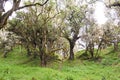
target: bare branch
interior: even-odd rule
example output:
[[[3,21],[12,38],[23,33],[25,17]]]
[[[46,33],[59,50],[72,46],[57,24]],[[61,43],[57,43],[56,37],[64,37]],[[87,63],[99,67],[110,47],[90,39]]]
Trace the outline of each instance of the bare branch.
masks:
[[[40,5],[40,6],[44,6],[49,0],[46,0],[43,4],[37,3],[33,4],[25,5],[21,7],[19,7],[19,5],[21,1],[22,0],[13,0],[13,5],[12,9],[11,9],[5,13],[1,16],[0,17],[0,29],[4,27],[4,24],[5,26],[9,17],[10,16],[11,16],[13,12],[27,7],[35,6]]]
[[[113,7],[117,6],[115,7],[120,7],[120,2],[116,2],[108,6],[110,7],[115,6]]]
[[[39,6],[43,6],[50,0],[46,0],[43,4],[38,3],[26,5],[18,8],[14,11],[18,10],[28,7],[39,5]]]

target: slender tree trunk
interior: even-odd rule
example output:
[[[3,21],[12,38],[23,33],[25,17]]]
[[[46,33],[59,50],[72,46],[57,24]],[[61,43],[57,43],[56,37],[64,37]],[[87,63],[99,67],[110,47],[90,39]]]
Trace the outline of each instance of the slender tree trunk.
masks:
[[[102,39],[99,44],[98,47],[95,57],[98,57],[99,55],[99,51],[101,51],[102,47],[103,39]]]
[[[93,57],[94,59],[94,45],[91,41],[89,44],[89,51],[92,59]]]
[[[89,45],[86,44],[85,54],[87,54]]]
[[[70,53],[69,60],[74,60],[74,54],[73,50],[74,48],[75,42],[71,40],[70,42],[69,40],[70,48]]]
[[[27,56],[31,56],[31,52],[28,46],[27,48]]]
[[[114,51],[118,51],[118,42],[116,42],[118,41],[114,42]]]

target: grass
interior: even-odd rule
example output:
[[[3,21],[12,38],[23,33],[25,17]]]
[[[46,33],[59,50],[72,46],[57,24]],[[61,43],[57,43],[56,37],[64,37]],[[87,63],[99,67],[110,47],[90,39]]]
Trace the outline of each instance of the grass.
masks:
[[[25,61],[27,61],[29,60],[25,53],[25,51],[24,49],[20,50],[20,47],[18,47],[13,50],[13,51],[9,53],[7,58],[1,58],[0,56],[0,80],[120,80],[120,61],[119,57],[113,54],[114,53],[107,54],[108,53],[111,51],[111,48],[106,49],[101,52],[105,55],[102,56],[102,61],[98,62],[85,60],[76,59],[73,61],[63,61],[65,62],[56,61],[49,63],[48,64],[46,68],[39,67],[39,61],[38,59],[28,62]],[[119,53],[115,53],[116,54],[120,53],[118,52]],[[25,63],[23,62],[27,62]]]

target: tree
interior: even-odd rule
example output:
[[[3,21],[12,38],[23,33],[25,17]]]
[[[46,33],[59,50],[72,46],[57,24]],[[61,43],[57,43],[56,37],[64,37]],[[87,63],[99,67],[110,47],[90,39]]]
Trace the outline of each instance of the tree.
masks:
[[[102,32],[100,27],[95,23],[94,19],[91,20],[87,19],[86,22],[86,26],[83,27],[83,31],[81,32],[83,32],[81,36],[81,40],[84,42],[85,46],[85,50],[84,54],[81,55],[87,55],[86,58],[91,59],[98,58],[99,56],[98,52],[100,49],[99,48],[100,46],[98,45],[102,44],[99,42],[101,42],[100,37],[102,36]],[[97,49],[97,52],[94,50]]]
[[[65,12],[66,13],[61,14],[65,16],[66,17],[62,17],[65,18],[61,21],[63,21],[62,24],[63,27],[60,28],[61,33],[62,31],[62,36],[66,39],[68,40],[70,48],[69,59],[72,60],[74,59],[74,52],[73,51],[76,41],[80,38],[79,33],[80,29],[83,25],[84,22],[83,22],[85,19],[85,12],[86,6],[77,7],[75,6],[67,6],[69,7],[65,7],[67,8]]]
[[[33,53],[34,57],[38,56],[40,58],[40,62],[41,66],[46,66],[47,62],[54,53],[55,52],[59,50],[61,50],[61,48],[57,48],[55,45],[55,41],[56,41],[58,37],[57,36],[57,29],[53,24],[54,20],[53,20],[56,16],[59,13],[53,13],[54,7],[49,5],[47,5],[41,8],[35,7],[29,7],[27,12],[20,12],[18,13],[16,18],[14,18],[11,22],[10,20],[10,24],[11,26],[7,29],[10,31],[11,31],[16,34],[16,35],[21,37],[21,41],[25,47],[28,51],[29,54],[29,51]],[[52,11],[53,14],[51,14]],[[39,12],[40,11],[42,12]]]
[[[6,0],[0,0],[1,4],[0,2],[0,10],[1,8],[0,13],[0,29],[4,27],[6,24],[9,17],[10,16],[11,16],[13,12],[24,8],[38,5],[40,6],[44,6],[49,0],[47,0],[43,3],[41,4],[38,2],[32,2],[34,3],[23,5],[25,6],[20,6],[20,3],[23,1],[19,0],[11,0],[13,1],[12,4],[12,8],[8,11],[4,13],[3,14],[4,10],[4,6],[3,5],[5,1],[8,1]]]
[[[120,35],[119,37],[120,33],[120,30],[119,25],[115,25],[113,22],[109,22],[104,25],[104,29],[103,32],[104,30],[103,42],[107,45],[112,45],[112,43],[114,47],[114,51],[118,51],[119,50],[118,47],[119,49],[118,45],[120,41]]]
[[[11,49],[13,48],[15,43],[17,39],[17,37],[11,33],[4,30],[0,30],[2,33],[3,34],[0,34],[1,35],[0,40],[0,49],[2,53],[4,58],[6,58],[8,53],[13,50]],[[3,38],[3,36],[4,36],[4,37]]]

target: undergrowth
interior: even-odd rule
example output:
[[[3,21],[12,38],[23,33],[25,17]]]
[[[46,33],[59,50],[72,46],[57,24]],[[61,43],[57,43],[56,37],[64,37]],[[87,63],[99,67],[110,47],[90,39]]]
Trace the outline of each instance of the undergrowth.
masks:
[[[14,50],[7,55],[7,58],[4,58],[0,57],[0,80],[120,80],[120,67],[119,69],[120,63],[119,52],[114,52],[110,53],[111,49],[109,48],[102,51],[102,57],[101,61],[97,61],[81,60],[76,58],[74,61],[67,61],[69,60],[61,61],[56,61],[48,63],[47,67],[43,67],[45,68],[39,66],[39,59],[29,60],[31,59],[26,56],[27,55],[25,49],[21,49],[20,47],[16,47]],[[77,57],[80,53],[81,55],[80,51],[77,55]]]

